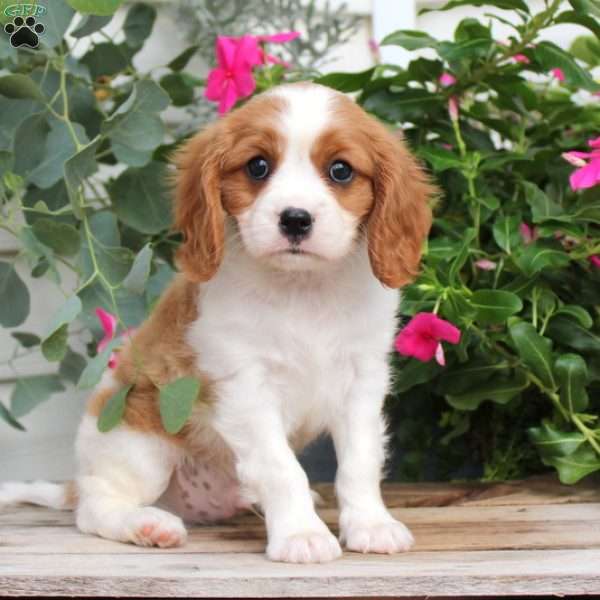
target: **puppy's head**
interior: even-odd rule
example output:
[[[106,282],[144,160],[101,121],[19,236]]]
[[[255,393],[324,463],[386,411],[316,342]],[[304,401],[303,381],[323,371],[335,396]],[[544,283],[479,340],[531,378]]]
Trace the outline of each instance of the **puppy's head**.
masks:
[[[252,100],[191,139],[175,156],[178,170],[174,224],[184,233],[184,242],[178,252],[179,264],[189,278],[199,281],[209,280],[218,268],[225,250],[225,224],[228,219],[236,225],[245,253],[279,270],[314,270],[347,256],[361,237],[366,234],[370,260],[374,274],[385,285],[396,288],[410,281],[417,274],[422,244],[429,230],[431,217],[427,201],[433,191],[424,173],[401,141],[344,95],[314,84],[295,84],[277,88]]]

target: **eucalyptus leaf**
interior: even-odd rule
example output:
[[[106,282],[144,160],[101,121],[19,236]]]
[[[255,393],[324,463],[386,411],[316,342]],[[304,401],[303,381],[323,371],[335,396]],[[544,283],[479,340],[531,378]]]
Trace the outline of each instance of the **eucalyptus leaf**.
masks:
[[[136,294],[143,294],[145,290],[147,281],[150,273],[153,251],[150,245],[146,244],[138,254],[135,259],[130,271],[123,281],[122,285],[127,290]]]
[[[15,327],[21,325],[30,313],[30,295],[27,288],[15,270],[14,265],[4,262],[0,262],[0,324],[4,327]]]
[[[79,379],[77,387],[81,389],[87,389],[92,388],[99,383],[102,376],[108,364],[112,352],[124,342],[119,338],[115,338],[109,342],[102,352],[88,362]]]
[[[131,384],[121,388],[107,400],[98,418],[97,427],[99,431],[105,433],[113,429],[121,423],[126,407],[127,396],[133,387]]]
[[[134,48],[140,48],[151,33],[156,17],[156,9],[148,4],[136,3],[129,10],[123,28],[127,45]]]
[[[25,348],[29,348],[37,346],[41,343],[41,339],[36,335],[31,333],[25,332],[11,332],[11,336],[15,339]]]
[[[65,389],[58,376],[54,375],[37,375],[39,376],[22,377],[16,383],[11,395],[11,400],[10,411],[14,418],[19,418],[27,414],[40,404],[48,400],[51,395]]]
[[[15,429],[22,431],[26,431],[25,427],[18,421],[14,417],[8,409],[4,405],[1,401],[0,403],[0,419],[7,423]]]
[[[71,256],[77,253],[80,247],[80,236],[78,231],[71,225],[49,218],[40,218],[35,220],[32,229],[37,239],[60,255]]]
[[[67,0],[70,5],[76,10],[82,13],[103,16],[110,16],[119,8],[123,1],[124,0]]]
[[[32,99],[44,103],[45,99],[36,83],[27,75],[17,73],[0,77],[0,95],[10,98],[19,99]]]
[[[191,415],[196,401],[200,392],[201,387],[199,379],[191,377],[183,377],[166,385],[160,389],[160,395],[159,400],[161,419],[164,427],[167,432],[171,434],[176,434],[181,430]]]
[[[169,62],[167,66],[170,69],[177,72],[182,70],[186,67],[189,62],[198,51],[200,47],[199,45],[193,45],[182,52]]]

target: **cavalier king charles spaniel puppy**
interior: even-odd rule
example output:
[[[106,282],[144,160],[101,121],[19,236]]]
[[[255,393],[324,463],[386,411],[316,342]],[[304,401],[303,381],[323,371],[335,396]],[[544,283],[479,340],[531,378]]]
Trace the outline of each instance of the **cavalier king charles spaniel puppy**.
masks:
[[[220,521],[256,504],[264,514],[268,538],[266,553],[271,560],[302,563],[331,561],[341,555],[340,541],[351,552],[395,553],[409,549],[413,541],[410,531],[387,511],[379,489],[385,455],[385,425],[381,411],[389,380],[388,355],[392,347],[400,287],[414,279],[431,220],[428,201],[435,189],[402,141],[343,94],[315,84],[300,83],[278,87],[256,97],[189,140],[174,156],[177,169],[174,220],[184,239],[176,257],[181,270],[147,320],[119,354],[117,369],[108,370],[91,398],[77,436],[78,475],[74,484],[5,484],[0,501],[28,501],[75,509],[79,530],[107,538],[147,546],[173,547],[186,542],[185,522]],[[332,434],[338,461],[335,489],[339,503],[340,543],[318,515],[307,477],[295,454],[323,431]],[[189,421],[179,433],[170,436],[161,425],[157,387],[183,376],[200,378],[203,389]],[[132,385],[122,423],[108,433],[99,432],[96,420],[110,397],[125,385]]]

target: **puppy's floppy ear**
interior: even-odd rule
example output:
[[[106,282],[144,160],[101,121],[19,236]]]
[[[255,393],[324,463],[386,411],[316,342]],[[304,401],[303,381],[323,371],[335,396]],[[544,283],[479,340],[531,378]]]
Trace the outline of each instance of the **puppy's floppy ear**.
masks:
[[[431,225],[431,211],[428,202],[437,190],[428,180],[427,176],[401,140],[390,133],[379,123],[375,123],[371,139],[376,165],[374,184],[375,201],[367,223],[368,248],[371,265],[375,276],[385,285],[391,288],[398,288],[412,281],[418,273],[422,247]]]
[[[225,137],[222,133],[222,126],[220,122],[210,126],[190,139],[174,156],[174,162],[177,168],[174,216],[175,228],[182,232],[184,239],[176,255],[178,264],[188,278],[194,281],[207,281],[215,274],[223,258],[225,230],[225,214],[221,201],[221,164],[225,149]]]

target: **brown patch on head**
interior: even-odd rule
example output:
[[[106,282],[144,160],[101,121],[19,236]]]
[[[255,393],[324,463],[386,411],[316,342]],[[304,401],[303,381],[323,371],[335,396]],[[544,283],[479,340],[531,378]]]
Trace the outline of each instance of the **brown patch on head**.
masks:
[[[184,241],[177,254],[179,264],[188,278],[194,281],[206,281],[212,277],[222,261],[224,249],[226,214],[237,215],[253,203],[263,184],[250,179],[245,171],[246,162],[257,156],[264,156],[271,164],[271,172],[275,169],[283,153],[282,140],[277,131],[276,120],[285,103],[284,99],[271,95],[257,97],[193,137],[175,154],[174,161],[178,169],[176,185],[175,218],[175,227],[183,233]]]
[[[392,134],[378,121],[342,94],[335,98],[332,126],[319,137],[311,153],[312,161],[327,180],[342,207],[364,220],[367,232],[369,256],[374,274],[384,284],[393,288],[398,288],[413,280],[418,272],[422,246],[431,226],[431,213],[428,203],[436,190],[415,158],[408,150],[400,137]],[[343,160],[352,166],[355,174],[353,180],[346,184],[337,184],[329,180],[328,173],[329,165],[335,160]]]

